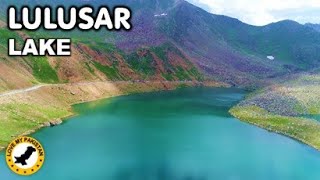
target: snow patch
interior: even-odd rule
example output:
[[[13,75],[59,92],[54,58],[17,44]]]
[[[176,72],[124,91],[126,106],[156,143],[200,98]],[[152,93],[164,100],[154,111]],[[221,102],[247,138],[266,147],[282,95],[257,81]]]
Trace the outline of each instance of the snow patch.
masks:
[[[276,58],[273,56],[268,56],[266,57],[270,60],[274,60]]]
[[[154,17],[156,17],[167,16],[167,13],[164,13],[160,14],[155,14]]]

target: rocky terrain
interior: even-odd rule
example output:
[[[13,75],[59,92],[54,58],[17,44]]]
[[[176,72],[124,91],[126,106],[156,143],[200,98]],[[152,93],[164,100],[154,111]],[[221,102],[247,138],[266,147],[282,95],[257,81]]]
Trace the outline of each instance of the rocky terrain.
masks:
[[[103,5],[113,6],[119,4],[123,4],[131,8],[133,12],[132,22],[133,30],[116,32],[111,31],[94,31],[84,32],[77,30],[67,32],[55,31],[22,32],[18,33],[2,30],[2,36],[23,38],[28,37],[38,38],[55,37],[71,37],[74,45],[74,56],[66,62],[66,58],[56,59],[43,58],[41,66],[28,59],[28,65],[32,66],[30,71],[37,80],[52,82],[89,80],[103,78],[104,73],[110,80],[126,79],[173,80],[180,79],[197,79],[206,78],[225,82],[236,86],[256,88],[270,84],[269,79],[312,69],[319,64],[320,33],[311,27],[299,24],[293,21],[283,21],[260,27],[248,25],[236,19],[224,16],[211,14],[183,0],[123,0],[117,1],[91,0],[90,2],[96,6]],[[65,1],[49,1],[45,0],[37,1],[28,0],[23,3],[56,6]],[[22,5],[21,1],[9,1],[0,0],[4,8],[13,3],[18,7]],[[76,4],[81,6],[89,1],[69,0],[64,6]],[[44,68],[51,69],[46,77],[39,77],[44,73],[35,73]],[[92,73],[97,70],[103,73]],[[176,65],[182,62],[181,67]]]
[[[317,71],[310,73],[302,73],[293,78],[283,80],[273,85],[252,93],[243,101],[231,110],[230,111],[234,116],[242,120],[270,130],[292,137],[301,141],[320,150],[320,122],[311,116],[320,114],[320,75]]]

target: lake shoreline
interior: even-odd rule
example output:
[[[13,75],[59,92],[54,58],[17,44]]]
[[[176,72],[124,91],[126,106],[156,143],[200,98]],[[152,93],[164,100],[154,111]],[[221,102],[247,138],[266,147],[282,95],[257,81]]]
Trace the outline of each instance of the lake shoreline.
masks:
[[[28,129],[28,130],[16,136],[12,137],[13,139],[19,136],[25,136],[33,134],[40,130],[44,128],[50,128],[54,124],[53,126],[57,126],[61,124],[72,117],[77,116],[77,114],[72,108],[72,106],[79,104],[87,103],[116,97],[130,95],[139,93],[143,93],[173,90],[178,89],[181,84],[184,87],[214,87],[218,88],[229,87],[231,87],[225,84],[221,84],[214,82],[191,82],[183,83],[179,82],[169,88],[167,86],[173,82],[161,82],[165,86],[155,88],[151,90],[147,88],[143,88],[138,91],[126,92],[117,92],[116,94],[103,96],[96,98],[78,101],[69,104],[68,114],[60,117],[51,119],[42,123],[38,126],[32,129]],[[303,139],[281,131],[282,130],[277,130],[267,127],[269,126],[264,125],[258,121],[252,122],[245,117],[241,117],[238,113],[233,111],[236,106],[231,108],[229,112],[232,116],[236,118],[240,121],[251,124],[255,126],[266,130],[270,132],[275,133],[291,138],[296,141],[300,142],[320,152],[320,145],[319,147]],[[0,147],[0,152],[4,151],[6,147]],[[150,85],[155,82],[150,83],[139,83],[146,85],[146,84]],[[48,86],[44,86],[43,88],[48,88]],[[54,122],[62,122],[56,124]],[[75,94],[71,92],[70,95]],[[261,115],[262,118],[265,115]],[[56,86],[58,85],[53,85]]]
[[[270,132],[279,134],[292,139],[318,151],[320,151],[320,146],[319,142],[316,137],[318,137],[319,133],[315,131],[320,128],[320,124],[311,120],[304,118],[294,117],[275,115],[268,112],[261,108],[253,106],[236,106],[231,108],[229,112],[234,117],[245,123],[251,124],[255,126],[266,130]],[[303,128],[305,130],[302,132],[296,131]],[[284,122],[282,125],[279,121]]]
[[[204,82],[191,81],[189,82],[141,82],[137,83],[129,82],[126,86],[126,82],[121,82],[121,83],[127,91],[131,86],[141,85],[141,89],[137,90],[135,89],[131,91],[126,92],[126,91],[119,91],[110,95],[109,94],[94,98],[82,99],[80,101],[76,101],[68,104],[69,108],[67,109],[68,113],[60,117],[53,118],[41,123],[40,125],[26,131],[15,136],[11,136],[11,139],[15,139],[16,137],[23,136],[27,136],[33,134],[42,129],[52,127],[52,123],[56,125],[53,126],[57,126],[61,124],[72,117],[77,116],[77,114],[72,108],[72,106],[79,104],[87,103],[107,99],[122,96],[135,94],[139,93],[143,93],[163,91],[168,91],[188,87],[215,87],[217,88],[230,87],[229,85],[222,83],[212,81]],[[39,88],[34,91],[40,91],[46,88],[50,88],[50,84],[45,86]],[[0,146],[0,152],[4,151],[7,147]],[[69,95],[76,96],[75,92],[70,91]],[[63,88],[56,85],[51,85],[56,87],[54,88]],[[72,84],[66,84],[62,86],[72,86]],[[33,93],[31,92],[26,92],[26,94]],[[94,82],[89,84],[91,85],[95,83]],[[104,83],[102,82],[96,82],[99,83]],[[20,96],[24,94],[22,93]],[[59,122],[55,124],[55,122]],[[161,86],[158,85],[161,84]]]
[[[308,146],[285,136],[270,132],[259,127],[240,121],[229,114],[229,109],[238,103],[249,93],[241,88],[222,88],[192,87],[177,90],[126,95],[109,99],[76,105],[73,108],[75,116],[59,126],[52,128],[44,128],[31,135],[42,142],[49,156],[47,163],[34,179],[43,179],[49,175],[52,179],[60,179],[67,176],[79,179],[86,177],[101,177],[107,179],[119,178],[140,180],[147,176],[156,179],[207,179],[232,178],[236,176],[242,179],[249,179],[253,177],[261,177],[283,179],[290,177],[306,177],[317,180],[320,174],[317,170],[320,166],[319,152]],[[9,169],[5,169],[0,178],[5,179],[11,179],[12,173]],[[89,153],[90,156],[82,158],[80,164],[78,160],[80,155]],[[79,171],[84,164],[89,164],[89,168]],[[101,169],[91,168],[90,164],[101,166]],[[3,161],[0,165],[4,168],[7,164]],[[4,159],[6,153],[2,152],[0,156]],[[68,151],[64,150],[69,143]],[[62,161],[69,162],[61,165]]]
[[[309,142],[299,139],[299,138],[292,135],[288,134],[285,133],[280,131],[276,131],[274,130],[257,123],[252,123],[243,119],[240,119],[234,116],[236,118],[243,122],[250,124],[265,130],[271,133],[275,133],[280,135],[283,136],[284,136],[300,143],[306,146],[318,151],[319,152],[320,152],[320,148],[314,145],[309,143]]]

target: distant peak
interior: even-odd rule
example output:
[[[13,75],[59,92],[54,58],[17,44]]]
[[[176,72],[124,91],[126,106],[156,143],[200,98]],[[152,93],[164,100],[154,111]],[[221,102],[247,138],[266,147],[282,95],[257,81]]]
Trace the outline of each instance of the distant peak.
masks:
[[[291,20],[284,20],[280,21],[272,24],[279,24],[292,25],[301,25],[301,24],[295,21]]]
[[[278,26],[279,27],[284,27],[288,28],[293,27],[302,27],[304,26],[299,23],[295,21],[291,20],[283,20],[281,21],[275,22],[267,25],[263,27],[274,27]]]
[[[319,32],[320,32],[320,24],[317,24],[307,23],[304,25],[315,30]]]

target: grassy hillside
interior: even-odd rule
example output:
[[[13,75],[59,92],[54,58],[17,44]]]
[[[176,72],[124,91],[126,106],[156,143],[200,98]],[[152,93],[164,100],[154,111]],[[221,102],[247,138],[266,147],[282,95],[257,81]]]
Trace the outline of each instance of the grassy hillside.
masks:
[[[165,44],[168,42],[172,42],[199,67],[202,72],[209,77],[240,86],[255,85],[263,84],[262,80],[269,76],[285,72],[277,62],[271,62],[264,58],[250,54],[245,54],[236,49],[227,42],[225,42],[223,37],[215,29],[216,24],[211,23],[214,19],[212,15],[184,1],[178,1],[169,8],[160,12],[165,14],[164,16],[157,16],[159,12],[149,11],[144,9],[136,11],[136,15],[133,19],[135,26],[133,30],[129,33],[121,33],[119,39],[115,42],[118,48],[129,51],[144,46],[152,46],[155,44]],[[224,28],[233,28],[231,26]]]
[[[312,29],[293,21],[283,21],[260,27],[249,26],[236,20],[227,20],[227,17],[217,16],[216,20],[219,25],[217,29],[230,44],[240,50],[247,53],[254,54],[263,58],[270,56],[275,56],[275,61],[279,61],[286,65],[294,66],[296,68],[309,68],[315,64],[319,64],[320,54],[316,53],[320,48],[319,44],[320,40],[320,34]],[[228,28],[226,27],[234,25],[234,28]]]
[[[291,77],[285,79],[261,90],[255,92],[246,98],[247,99],[239,104],[242,106],[248,106],[252,105],[257,106],[266,110],[272,113],[289,116],[294,116],[310,114],[320,114],[320,90],[320,75],[317,71],[312,73],[304,73]]]
[[[300,141],[313,147],[320,150],[320,123],[310,119],[300,117],[296,117],[280,115],[269,112],[259,107],[255,106],[238,106],[231,109],[230,113],[237,118],[243,121],[260,127],[268,130],[274,132],[288,136]]]
[[[319,72],[314,72],[312,73],[304,73],[294,78],[286,79],[271,86],[255,92],[250,95],[237,106],[230,111],[234,116],[246,122],[251,123],[269,130],[277,132],[295,138],[320,150],[320,124],[314,116],[320,114],[320,76]]]
[[[110,80],[114,81],[131,80],[166,80],[170,81],[199,80],[203,80],[204,77],[197,67],[178,49],[172,43],[151,47],[146,47],[129,52],[125,52],[115,46],[100,39],[94,39],[99,33],[92,37],[91,41],[86,37],[82,37],[75,35],[72,50],[73,53],[71,57],[9,57],[6,55],[8,50],[7,41],[10,38],[16,38],[18,41],[17,46],[21,47],[23,43],[23,38],[30,37],[37,39],[41,37],[44,38],[51,36],[41,31],[39,32],[16,32],[10,31],[3,27],[0,30],[1,41],[0,39],[0,49],[1,53],[0,68],[2,67],[2,71],[11,71],[9,72],[0,73],[0,86],[0,91],[2,91],[30,86],[37,83],[59,83],[89,81],[97,81]],[[60,33],[53,35],[59,37]]]
[[[209,75],[220,78],[221,80],[240,85],[246,84],[248,82],[254,82],[251,84],[260,84],[259,80],[295,73],[302,71],[307,71],[319,65],[320,59],[320,33],[310,28],[292,21],[283,21],[265,26],[261,27],[251,26],[229,17],[211,14],[186,2],[182,1],[172,8],[165,12],[169,15],[155,19],[155,27],[176,43],[187,53],[192,57],[196,59],[196,63],[201,67],[202,71]],[[271,60],[266,57],[272,56],[276,59]]]
[[[118,58],[109,57],[109,62],[85,62],[84,67],[90,68],[79,79],[100,79],[102,74],[97,75],[95,69],[113,80],[132,79],[153,79],[182,80],[201,79],[205,76],[239,86],[262,86],[269,83],[268,79],[298,72],[307,71],[320,64],[320,33],[312,28],[290,21],[284,21],[261,27],[251,26],[229,17],[211,14],[182,0],[122,0],[118,1],[92,0],[91,3],[96,6],[105,5],[113,6],[117,4],[123,4],[129,6],[133,11],[132,23],[134,28],[129,32],[111,32],[102,30],[97,32],[92,31],[86,32],[76,30],[69,32],[51,31],[25,32],[33,37],[72,37],[73,41],[84,45],[97,52],[101,58],[111,53],[116,54]],[[193,66],[174,66],[167,62],[167,57],[152,51],[165,47],[169,44],[173,48],[167,49],[180,56],[183,62],[191,62]],[[34,5],[48,4],[53,5],[61,4],[61,0],[57,1],[50,1],[42,0],[34,1],[28,0],[23,2],[15,0],[10,2],[2,0],[3,8],[12,3],[18,6],[23,4]],[[65,4],[66,6],[74,4],[80,5],[88,3],[85,1],[70,0]],[[119,65],[112,60],[120,58],[126,73],[119,72]],[[138,55],[142,51],[149,51],[144,56]],[[273,56],[276,60],[270,60],[266,56]],[[59,81],[61,74],[66,72],[57,72]],[[68,78],[63,77],[63,81],[73,81]],[[133,74],[134,78],[128,77],[127,73]],[[108,69],[102,66],[109,65]],[[85,51],[83,56],[87,56]],[[170,52],[166,52],[168,56]]]

